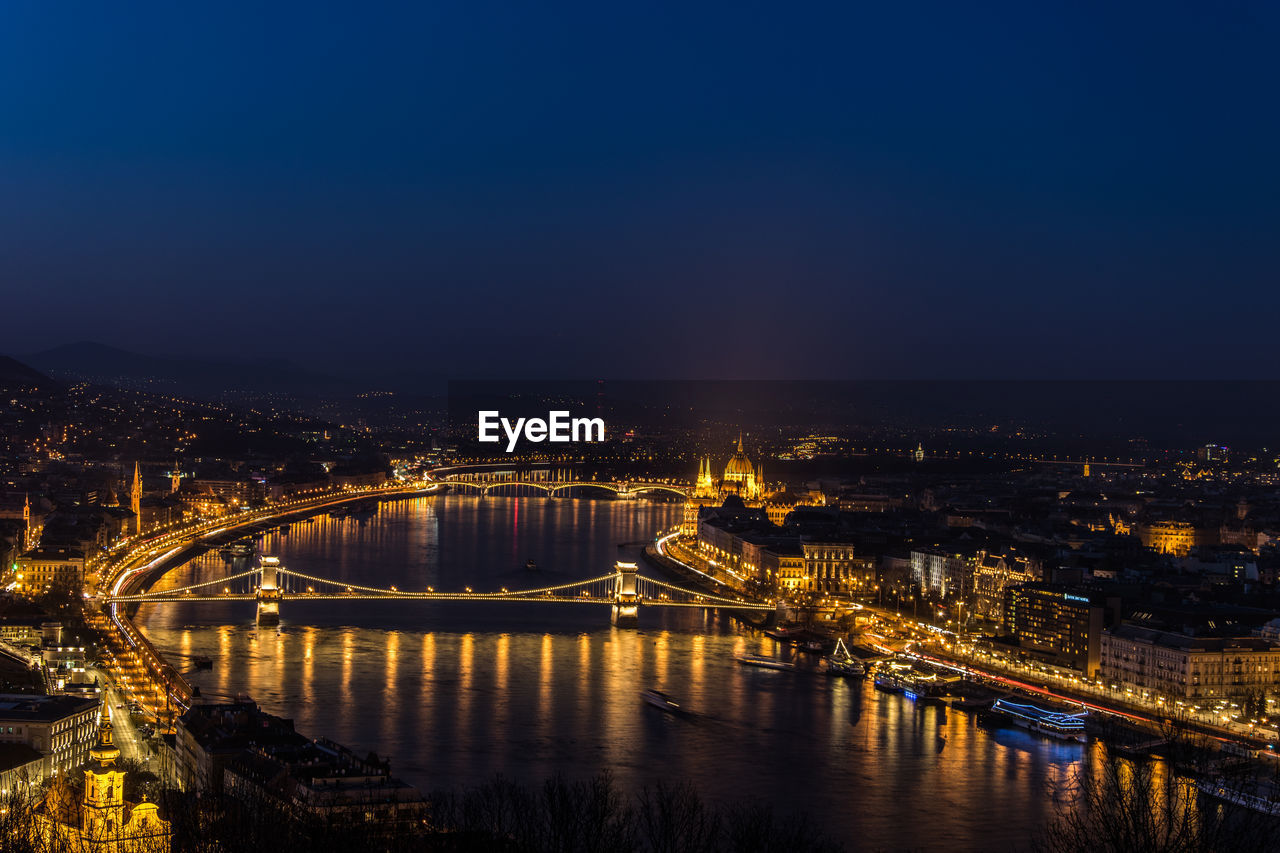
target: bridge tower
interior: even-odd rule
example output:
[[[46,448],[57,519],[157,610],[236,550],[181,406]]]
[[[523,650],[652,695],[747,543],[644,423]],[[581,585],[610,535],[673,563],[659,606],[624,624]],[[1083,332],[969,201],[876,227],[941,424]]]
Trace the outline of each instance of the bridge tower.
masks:
[[[279,558],[275,557],[265,556],[261,558],[261,580],[259,588],[256,594],[257,606],[257,625],[262,626],[278,625],[280,620],[279,608],[281,597],[278,581]]]
[[[617,572],[614,593],[614,603],[612,607],[612,624],[617,627],[626,628],[638,627],[638,609],[640,602],[637,587],[637,563],[618,560],[614,566]]]

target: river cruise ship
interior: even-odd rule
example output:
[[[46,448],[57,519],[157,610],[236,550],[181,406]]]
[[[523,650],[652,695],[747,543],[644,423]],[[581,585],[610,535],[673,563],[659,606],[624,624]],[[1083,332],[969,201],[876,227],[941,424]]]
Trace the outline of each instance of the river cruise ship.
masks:
[[[992,713],[1018,726],[1034,732],[1058,739],[1085,743],[1088,739],[1085,729],[1086,711],[1071,714],[1044,708],[1025,701],[1019,701],[1009,697],[996,700],[991,709]]]

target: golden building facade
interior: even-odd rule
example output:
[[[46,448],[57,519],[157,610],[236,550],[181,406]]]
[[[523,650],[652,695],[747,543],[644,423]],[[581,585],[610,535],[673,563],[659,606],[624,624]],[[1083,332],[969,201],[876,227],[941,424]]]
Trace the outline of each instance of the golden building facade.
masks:
[[[84,794],[79,803],[75,802],[66,783],[56,783],[37,811],[37,830],[46,849],[63,850],[73,853],[170,853],[172,834],[169,822],[159,817],[157,805],[148,802],[129,803],[124,800],[125,771],[117,765],[121,751],[113,744],[112,727],[105,710],[97,744],[90,750],[91,761],[85,768]]]

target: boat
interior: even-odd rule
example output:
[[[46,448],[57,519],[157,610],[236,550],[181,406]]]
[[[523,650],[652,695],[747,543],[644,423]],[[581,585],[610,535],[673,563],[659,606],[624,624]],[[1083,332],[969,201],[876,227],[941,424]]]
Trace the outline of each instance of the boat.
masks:
[[[683,709],[667,695],[660,691],[653,689],[642,691],[641,696],[646,703],[663,711],[669,713],[683,713]]]
[[[890,662],[877,667],[874,679],[874,686],[886,692],[906,694],[910,693],[913,699],[920,694],[922,688],[914,675],[911,664],[899,662]]]
[[[1015,701],[1010,697],[1002,697],[993,703],[991,713],[1009,721],[1022,728],[1057,739],[1085,743],[1089,739],[1084,726],[1088,711],[1072,714],[1041,707],[1028,702]]]
[[[904,693],[906,687],[909,682],[902,676],[896,672],[880,670],[876,673],[873,681],[875,688],[892,693]]]
[[[825,659],[827,666],[826,670],[829,675],[837,676],[858,677],[865,675],[865,666],[861,660],[851,654],[842,639],[837,639],[835,648]]]
[[[792,671],[796,669],[796,665],[792,662],[782,661],[775,658],[756,654],[739,656],[736,658],[739,663],[745,666],[752,666],[780,670]]]
[[[1222,779],[1200,779],[1195,782],[1197,788],[1201,793],[1219,800],[1269,816],[1280,817],[1280,801],[1275,794],[1268,796],[1247,792],[1228,785]]]
[[[931,701],[940,701],[940,693],[945,686],[936,673],[916,671],[911,664],[903,662],[890,662],[877,668],[874,682],[876,687],[886,692],[899,693],[912,700]]]
[[[223,551],[235,557],[249,557],[253,555],[255,551],[254,543],[248,539],[238,541],[228,546]]]

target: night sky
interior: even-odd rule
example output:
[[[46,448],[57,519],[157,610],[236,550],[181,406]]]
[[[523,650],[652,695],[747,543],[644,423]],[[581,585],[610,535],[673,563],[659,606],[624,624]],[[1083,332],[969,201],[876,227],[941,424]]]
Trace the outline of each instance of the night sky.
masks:
[[[1207,378],[1276,376],[1275,328],[1280,301],[1280,3],[1025,2],[653,3],[197,3],[115,4],[11,0],[0,6],[0,274],[5,351],[17,355],[84,339],[149,353],[289,357],[331,371],[423,367],[443,374],[653,377]]]

